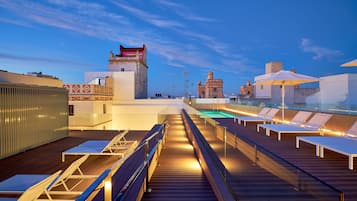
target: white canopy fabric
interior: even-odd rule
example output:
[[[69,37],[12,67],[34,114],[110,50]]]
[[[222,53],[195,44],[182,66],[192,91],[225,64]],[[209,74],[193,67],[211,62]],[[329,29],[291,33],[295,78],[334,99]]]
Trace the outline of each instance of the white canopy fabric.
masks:
[[[320,80],[317,78],[301,74],[298,74],[291,71],[287,71],[281,70],[281,71],[274,73],[264,74],[266,75],[260,76],[257,80],[256,78],[255,84],[266,85],[281,85],[282,95],[282,119],[284,122],[284,115],[285,95],[285,86],[302,84],[303,83],[316,82]]]
[[[354,60],[353,60],[349,62],[342,64],[341,67],[357,67],[357,59],[356,59]]]

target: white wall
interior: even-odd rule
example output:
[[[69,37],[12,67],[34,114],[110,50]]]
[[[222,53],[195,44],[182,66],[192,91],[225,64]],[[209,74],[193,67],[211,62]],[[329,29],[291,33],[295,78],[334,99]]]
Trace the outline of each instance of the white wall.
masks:
[[[195,98],[196,104],[218,104],[218,103],[222,104],[229,103],[229,98],[197,98],[196,100]]]
[[[357,74],[349,74],[348,91],[349,103],[353,104],[357,104]]]
[[[74,129],[80,127],[96,128],[96,127],[101,125],[107,123],[112,120],[112,102],[110,101],[69,101],[69,105],[74,105],[74,114],[73,116],[69,116],[69,125],[71,129]],[[103,104],[106,104],[106,114],[103,113]]]
[[[135,77],[135,72],[113,72],[113,100],[114,102],[118,101],[133,100],[135,97],[135,80],[134,75]]]
[[[263,85],[257,84],[256,86],[255,84],[255,88],[254,86],[255,91],[254,93],[256,98],[262,98],[267,99],[265,98],[270,98],[272,97],[271,92],[272,94],[271,90],[271,86],[269,85]]]
[[[128,61],[118,60],[120,61],[109,63],[108,69],[109,67],[109,71],[116,72],[122,72],[120,73],[127,72],[135,72],[135,80],[134,84],[135,90],[135,98],[147,98],[148,83],[147,79],[147,66],[144,64],[138,61]],[[135,58],[130,58],[133,59]]]
[[[149,130],[154,124],[159,123],[159,115],[180,114],[183,107],[191,113],[195,113],[195,110],[190,108],[189,106],[184,103],[182,99],[139,99],[141,100],[123,101],[118,102],[112,106],[113,110],[113,115],[112,128],[121,130],[125,129],[136,130]]]
[[[96,78],[101,78],[110,77],[112,76],[112,72],[85,72],[85,83],[87,83],[91,81]]]
[[[140,63],[137,61],[127,61],[119,60],[121,61],[113,62],[108,64],[108,70],[112,72],[121,72],[123,68],[123,71],[131,71],[133,72],[137,71],[137,63]]]
[[[307,103],[336,104],[343,102],[349,104],[356,104],[357,100],[357,74],[341,74],[337,75],[322,77],[321,76],[319,84],[320,86],[320,91],[313,95],[308,97],[306,100]]]

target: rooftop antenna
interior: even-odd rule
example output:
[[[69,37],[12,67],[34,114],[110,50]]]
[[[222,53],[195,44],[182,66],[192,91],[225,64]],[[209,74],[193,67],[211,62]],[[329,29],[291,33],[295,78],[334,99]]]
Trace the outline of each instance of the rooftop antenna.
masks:
[[[184,70],[184,97],[188,97],[188,85],[189,81],[187,77],[188,77],[188,71],[186,70]]]

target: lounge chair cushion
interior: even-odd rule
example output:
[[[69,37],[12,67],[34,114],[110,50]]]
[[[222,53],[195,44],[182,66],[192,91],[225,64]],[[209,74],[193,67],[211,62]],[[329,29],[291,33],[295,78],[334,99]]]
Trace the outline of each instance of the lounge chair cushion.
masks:
[[[7,179],[1,182],[0,183],[0,192],[17,192],[21,193],[25,191],[30,187],[43,180],[49,176],[48,174],[17,174],[19,175],[14,175],[14,176]]]

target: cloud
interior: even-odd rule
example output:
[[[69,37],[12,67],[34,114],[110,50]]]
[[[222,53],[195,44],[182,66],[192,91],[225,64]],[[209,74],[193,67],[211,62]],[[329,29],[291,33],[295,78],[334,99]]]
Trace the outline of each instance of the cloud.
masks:
[[[169,28],[178,27],[182,28],[183,26],[182,24],[176,21],[165,19],[158,15],[155,15],[139,9],[131,6],[125,3],[115,1],[111,2],[118,7],[125,10],[130,13],[144,21],[156,26],[159,27]]]
[[[0,6],[16,13],[27,21],[35,22],[41,24],[69,30],[81,33],[87,35],[104,39],[108,39],[111,35],[112,31],[119,32],[114,28],[117,26],[126,26],[128,22],[125,17],[107,12],[101,5],[84,3],[77,1],[72,1],[75,3],[63,3],[61,4],[55,2],[62,2],[60,1],[51,1],[50,4],[42,4],[29,1],[22,1],[16,0],[10,1],[0,0]],[[89,8],[97,8],[95,9],[91,9]],[[22,11],[26,10],[26,12]]]
[[[30,24],[25,22],[24,22],[20,20],[16,20],[10,19],[0,18],[0,22],[11,24],[12,24],[25,27],[32,28],[34,27]]]
[[[152,14],[131,6],[124,3],[112,2],[117,6],[131,13],[142,20],[147,22],[158,27],[168,28],[173,31],[181,35],[187,36],[197,40],[203,45],[216,52],[224,56],[229,57],[235,56],[230,52],[230,47],[226,44],[222,43],[218,41],[213,37],[205,34],[195,32],[185,26],[185,24],[175,21],[164,19],[161,16]],[[198,21],[202,21],[209,22],[214,21],[213,19],[203,18],[195,15],[189,12],[187,8],[181,5],[171,1],[163,0],[156,0],[160,5],[164,5],[168,7],[172,8],[180,14],[178,15],[191,19],[201,19]]]
[[[64,64],[80,66],[89,66],[93,67],[98,65],[79,62],[70,60],[58,59],[42,57],[38,57],[26,56],[3,53],[0,53],[0,59],[4,59],[17,61],[34,62],[46,63],[59,64]]]
[[[180,4],[176,3],[172,1],[164,0],[156,0],[156,2],[160,5],[171,9],[179,16],[187,20],[197,21],[202,22],[213,22],[217,21],[217,20],[210,18],[208,18],[197,15],[191,11],[186,7]]]
[[[315,60],[320,60],[324,58],[331,59],[341,55],[343,55],[344,54],[340,51],[318,46],[318,45],[313,44],[313,43],[310,39],[304,38],[302,38],[300,46],[301,48],[304,52],[313,53],[314,55],[312,58]]]
[[[39,24],[72,31],[78,33],[97,38],[116,42],[120,42],[130,46],[141,46],[144,42],[152,53],[158,55],[165,59],[168,66],[179,67],[196,67],[212,69],[228,72],[238,72],[251,70],[247,64],[248,60],[242,56],[233,52],[231,46],[221,42],[211,36],[193,31],[190,27],[182,22],[166,19],[160,15],[141,10],[125,3],[111,2],[116,6],[131,13],[134,16],[124,15],[117,9],[108,9],[108,5],[96,3],[89,3],[76,0],[50,0],[46,3],[42,3],[31,1],[14,0],[12,1],[0,0],[0,7],[4,8],[13,12],[34,26]],[[132,22],[136,17],[158,28],[163,28],[173,31],[179,36],[182,41],[178,42],[178,40],[160,29],[155,29],[143,26],[137,26]],[[33,61],[52,62],[61,62],[61,60],[56,60],[45,58],[34,58],[18,56],[14,55],[13,59]],[[212,50],[215,54],[211,54],[208,50]],[[196,43],[190,41],[194,39]],[[11,59],[8,54],[7,59]],[[175,6],[180,7],[179,3]]]
[[[261,72],[261,69],[258,68],[251,65],[245,64],[248,63],[241,60],[235,59],[225,59],[223,60],[223,64],[225,67],[224,66],[223,71],[237,74],[248,73],[254,73],[256,74]],[[225,66],[229,66],[228,68]]]

